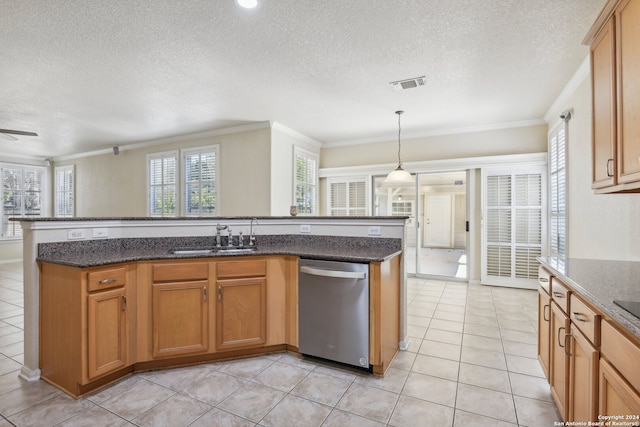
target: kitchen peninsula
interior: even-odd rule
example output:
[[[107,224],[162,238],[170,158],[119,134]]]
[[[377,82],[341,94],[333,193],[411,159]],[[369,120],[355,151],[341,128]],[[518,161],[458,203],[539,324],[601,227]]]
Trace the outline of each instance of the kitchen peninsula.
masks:
[[[406,346],[405,288],[402,256],[405,217],[257,217],[217,217],[213,218],[91,218],[23,220],[24,241],[25,313],[25,361],[21,374],[24,379],[37,380],[40,376],[77,396],[134,371],[223,359],[277,351],[298,351],[297,264],[300,257],[368,264],[371,296],[370,317],[370,368],[376,374],[383,374],[398,349]],[[232,229],[232,243],[228,242],[226,229]],[[171,318],[177,309],[180,317],[180,323]]]

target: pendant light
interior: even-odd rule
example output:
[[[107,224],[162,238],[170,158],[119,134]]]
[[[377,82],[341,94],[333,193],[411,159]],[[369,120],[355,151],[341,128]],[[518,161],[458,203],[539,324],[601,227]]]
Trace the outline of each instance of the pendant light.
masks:
[[[394,170],[388,174],[385,180],[386,183],[406,183],[413,182],[413,178],[409,172],[405,171],[402,167],[401,156],[400,157],[401,147],[401,141],[400,137],[401,133],[400,118],[404,111],[399,110],[394,113],[398,115],[398,167]]]

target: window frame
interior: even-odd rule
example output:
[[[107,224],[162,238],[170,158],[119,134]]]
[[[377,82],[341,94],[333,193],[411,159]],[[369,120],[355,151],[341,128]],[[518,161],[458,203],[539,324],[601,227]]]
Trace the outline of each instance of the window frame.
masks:
[[[298,215],[305,216],[312,216],[318,214],[319,184],[319,155],[294,145],[293,149],[292,178],[293,184],[292,205],[297,206]],[[304,182],[298,181],[297,166],[299,157],[306,161],[313,161],[315,166],[313,173],[313,182],[306,181]],[[298,204],[297,197],[299,184],[308,188],[303,189],[305,196],[312,192],[311,199],[311,212],[305,212]]]
[[[67,165],[65,166],[56,166],[54,169],[54,216],[64,218],[75,217],[75,165]],[[59,205],[58,201],[60,193],[68,194],[69,198],[65,197],[64,199],[70,206],[71,214],[59,212]],[[66,175],[68,171],[71,176],[71,188],[67,188],[67,179],[63,184],[64,187],[61,191],[60,186],[59,175],[61,172]],[[68,208],[67,203],[65,203],[65,207]]]
[[[346,216],[367,216],[369,211],[370,201],[370,195],[369,184],[370,180],[368,176],[362,176],[360,177],[341,177],[329,178],[327,181],[327,188],[328,196],[326,200],[326,211],[329,216],[341,216],[339,215],[332,215],[335,210],[346,210]],[[364,206],[350,206],[349,185],[353,183],[364,183]],[[333,184],[345,184],[346,190],[345,196],[346,198],[344,208],[336,208],[332,206],[333,196]],[[351,212],[355,210],[359,210],[363,211],[363,215],[352,215]]]
[[[3,185],[0,189],[0,196],[3,201],[3,206],[0,212],[0,241],[15,241],[22,240],[23,236],[21,228],[19,234],[9,235],[5,235],[4,226],[5,222],[4,203],[4,170],[9,169],[20,169],[22,174],[23,188],[24,186],[24,171],[30,171],[35,172],[40,174],[40,187],[39,191],[40,197],[40,213],[37,215],[29,215],[29,218],[42,217],[46,217],[48,212],[50,192],[48,175],[45,167],[25,164],[20,164],[0,163],[0,177],[3,181]],[[10,218],[26,218],[24,211],[24,202],[26,198],[22,197],[21,215],[7,215],[6,222],[8,226]]]
[[[147,212],[150,217],[176,217],[180,215],[180,209],[181,205],[180,198],[180,171],[179,150],[172,150],[168,151],[147,154],[147,169],[146,173],[147,185],[147,195],[146,199],[147,207]],[[164,214],[164,205],[161,214],[153,214],[151,211],[151,190],[152,186],[151,181],[151,163],[153,160],[164,159],[167,158],[174,158],[176,167],[174,188],[175,198],[176,198],[175,202],[176,208],[174,214]],[[159,185],[163,190],[164,195],[164,188],[170,185],[165,183]]]
[[[189,148],[180,150],[180,165],[181,167],[179,175],[180,179],[181,179],[180,190],[181,197],[180,210],[183,216],[192,217],[210,217],[218,215],[220,203],[219,202],[219,188],[218,184],[219,180],[220,162],[220,144],[215,144],[213,145]],[[214,153],[214,164],[213,190],[215,198],[214,212],[206,215],[202,215],[202,212],[196,215],[188,213],[186,204],[188,200],[187,193],[187,182],[186,175],[187,171],[186,162],[187,156],[192,155],[197,153],[199,154],[208,153]],[[201,184],[202,180],[199,181]]]

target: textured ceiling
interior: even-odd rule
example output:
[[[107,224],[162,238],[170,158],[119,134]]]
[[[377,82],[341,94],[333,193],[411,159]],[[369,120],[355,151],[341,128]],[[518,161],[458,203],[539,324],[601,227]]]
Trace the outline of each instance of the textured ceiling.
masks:
[[[272,120],[323,143],[386,138],[394,140],[397,130],[395,110],[403,109],[403,132],[413,134],[541,119],[588,54],[581,41],[607,0],[400,0],[260,0],[260,6],[252,11],[238,8],[233,0],[46,0],[0,0],[0,127],[38,132],[39,137],[22,137],[13,142],[0,140],[0,152],[26,156],[55,157],[92,151],[154,139]],[[426,86],[404,91],[393,91],[388,82],[425,75]]]

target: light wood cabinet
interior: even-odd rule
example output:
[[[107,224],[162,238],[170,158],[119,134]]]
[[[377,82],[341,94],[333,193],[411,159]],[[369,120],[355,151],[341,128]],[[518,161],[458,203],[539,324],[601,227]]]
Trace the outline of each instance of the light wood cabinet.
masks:
[[[551,302],[551,309],[550,329],[551,333],[550,354],[550,383],[552,396],[563,420],[567,419],[568,386],[569,386],[568,376],[569,370],[569,354],[567,349],[570,324],[569,318],[555,302]],[[554,288],[555,281],[552,285]]]
[[[152,265],[152,272],[153,282],[151,286],[152,314],[152,356],[155,358],[207,352],[209,348],[209,306],[208,302],[209,294],[209,267],[207,262],[186,262],[182,263],[160,263]]]
[[[547,292],[540,286],[538,289],[538,338],[537,346],[538,358],[546,378],[549,379],[550,353],[550,331],[551,309],[551,298]]]
[[[592,109],[592,124],[593,188],[598,192],[640,192],[640,122],[638,118],[640,111],[640,74],[638,70],[640,66],[640,0],[612,0],[607,5],[585,39],[585,43],[591,45]]]
[[[579,422],[597,421],[598,397],[598,374],[599,352],[589,340],[582,334],[578,328],[572,325],[570,346],[569,381],[568,392],[569,390],[569,399],[567,420]]]
[[[267,327],[266,301],[267,281],[267,264],[265,259],[253,259],[250,260],[219,262],[216,267],[217,306],[216,311],[216,346],[218,350],[225,350],[264,345],[266,341]]]
[[[603,416],[625,416],[630,418],[623,420],[629,422],[636,421],[633,425],[640,426],[640,419],[636,418],[640,415],[640,395],[610,363],[601,358],[600,363],[599,390],[599,414]]]
[[[110,375],[119,376],[134,363],[133,351],[135,338],[134,326],[135,308],[130,303],[135,300],[135,267],[131,264],[88,269],[82,269],[43,262],[40,266],[40,365],[42,378],[76,396],[87,392],[89,383],[104,384],[114,379]]]

